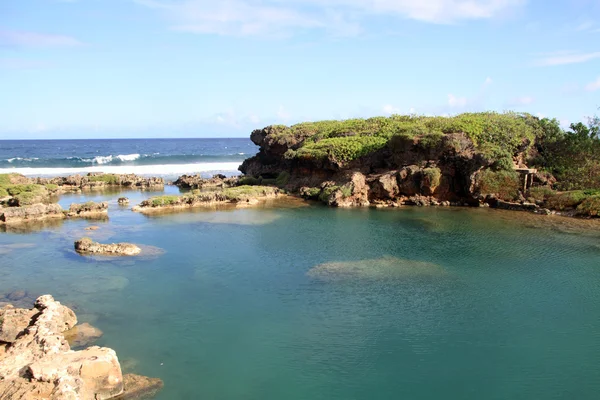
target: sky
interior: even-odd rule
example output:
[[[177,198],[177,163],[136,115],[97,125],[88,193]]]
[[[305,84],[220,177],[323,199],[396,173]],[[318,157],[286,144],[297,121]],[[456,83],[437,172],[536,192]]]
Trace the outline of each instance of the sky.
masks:
[[[517,111],[557,119],[565,126],[600,112],[600,0],[175,0],[0,0],[0,139],[111,138],[155,137],[247,137],[253,129],[276,123],[288,125],[303,121],[365,117],[396,114],[451,115],[472,111]]]

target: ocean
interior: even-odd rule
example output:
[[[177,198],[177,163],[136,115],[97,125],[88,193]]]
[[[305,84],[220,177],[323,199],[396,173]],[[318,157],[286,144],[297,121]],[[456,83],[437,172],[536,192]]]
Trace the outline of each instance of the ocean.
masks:
[[[394,209],[334,209],[315,204],[284,203],[254,208],[202,209],[151,215],[135,214],[130,207],[153,195],[180,192],[176,187],[166,186],[164,191],[87,191],[62,195],[59,202],[65,209],[73,202],[108,201],[108,220],[62,220],[22,226],[0,226],[0,303],[9,292],[25,289],[32,297],[47,293],[75,309],[80,323],[86,321],[105,332],[95,344],[115,349],[124,372],[162,378],[165,387],[156,400],[190,399],[235,400],[416,400],[597,399],[600,388],[600,233],[598,222],[488,209],[413,207]],[[154,156],[165,157],[151,167],[160,175],[163,165],[211,165],[216,157],[223,163],[237,164],[256,147],[241,139],[213,141],[201,140],[106,141],[96,144],[86,141],[28,142],[0,143],[4,170],[17,163],[53,173],[79,162],[82,169],[114,167],[121,172],[133,172]],[[80,256],[74,251],[72,242],[86,236],[103,243],[129,242],[142,246],[141,256],[120,258]],[[92,159],[112,156],[111,161],[97,166]],[[119,206],[117,198],[130,197],[131,206]],[[118,158],[139,153],[134,161]]]
[[[238,174],[237,169],[243,160],[255,154],[258,149],[249,139],[128,139],[86,140],[16,140],[0,141],[0,173],[19,173],[29,176],[54,176],[74,174],[85,174],[91,172],[120,173],[134,173],[140,175],[162,176],[170,179],[183,174],[200,173],[207,176],[216,173],[223,173],[227,175]]]

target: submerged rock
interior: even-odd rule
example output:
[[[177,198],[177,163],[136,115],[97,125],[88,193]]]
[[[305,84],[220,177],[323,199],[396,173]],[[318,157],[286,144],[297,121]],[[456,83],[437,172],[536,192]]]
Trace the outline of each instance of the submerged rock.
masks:
[[[127,205],[131,202],[130,201],[127,197],[120,197],[118,200],[118,204],[121,205]]]
[[[136,400],[154,397],[162,388],[164,384],[162,380],[157,378],[153,378],[132,374],[124,375],[124,392],[119,396],[115,398],[118,400]]]
[[[438,276],[445,275],[445,271],[441,266],[434,263],[390,257],[382,257],[384,258],[353,261],[337,262],[330,262],[317,265],[308,271],[307,275],[313,278],[328,280],[338,280],[358,278],[369,279],[385,279],[395,277],[402,278],[424,276]]]
[[[155,395],[162,386],[162,380],[133,376],[123,376],[117,356],[114,350],[108,348],[92,347],[79,351],[72,351],[63,333],[75,327],[77,319],[73,311],[55,300],[51,295],[38,297],[32,310],[4,308],[1,320],[3,325],[14,324],[12,331],[21,331],[18,335],[11,334],[10,344],[0,344],[0,399],[74,399],[125,399],[142,398]],[[7,310],[10,314],[7,319]]]
[[[122,243],[102,244],[95,242],[88,238],[82,238],[74,243],[75,250],[80,253],[88,254],[107,255],[132,256],[137,255],[141,253],[141,248],[133,244],[127,243]]]
[[[99,329],[93,326],[88,323],[82,323],[84,324],[77,325],[68,331],[64,332],[64,337],[68,342],[70,346],[75,347],[84,347],[92,344],[103,335],[103,332]]]

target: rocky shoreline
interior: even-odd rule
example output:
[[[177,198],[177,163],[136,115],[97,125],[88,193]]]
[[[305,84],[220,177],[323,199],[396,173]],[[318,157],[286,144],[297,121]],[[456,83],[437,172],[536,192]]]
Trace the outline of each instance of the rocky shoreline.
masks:
[[[116,353],[112,349],[94,346],[77,351],[72,350],[66,337],[85,337],[85,333],[72,331],[85,325],[77,325],[77,318],[74,312],[49,295],[38,297],[32,309],[19,309],[8,305],[0,309],[0,399],[49,399],[53,400],[90,399],[140,399],[152,397],[164,386],[160,379],[142,377],[134,375],[123,375]]]

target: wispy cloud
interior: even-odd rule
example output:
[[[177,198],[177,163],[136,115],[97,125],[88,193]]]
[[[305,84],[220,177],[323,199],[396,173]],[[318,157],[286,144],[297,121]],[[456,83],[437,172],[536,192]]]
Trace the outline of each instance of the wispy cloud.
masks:
[[[4,30],[0,29],[0,45],[32,47],[72,47],[82,45],[80,41],[70,36],[62,35],[22,31]]]
[[[600,77],[598,77],[595,81],[588,83],[585,88],[587,91],[595,91],[600,90]]]
[[[171,22],[171,29],[204,34],[235,35],[287,35],[304,30],[321,30],[337,35],[356,35],[363,30],[362,21],[367,18],[381,15],[403,19],[411,19],[430,23],[445,24],[469,20],[490,19],[522,6],[527,0],[330,0],[186,0],[132,0],[137,3],[163,13]]]
[[[595,59],[600,58],[600,52],[588,52],[586,53],[570,51],[555,52],[557,53],[540,54],[537,59],[534,63],[534,65],[539,66],[554,66],[572,64],[582,63],[590,61]]]

